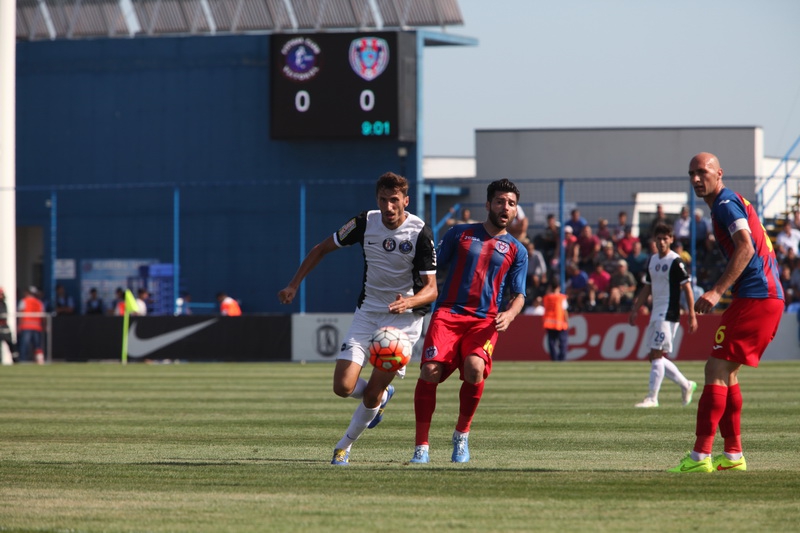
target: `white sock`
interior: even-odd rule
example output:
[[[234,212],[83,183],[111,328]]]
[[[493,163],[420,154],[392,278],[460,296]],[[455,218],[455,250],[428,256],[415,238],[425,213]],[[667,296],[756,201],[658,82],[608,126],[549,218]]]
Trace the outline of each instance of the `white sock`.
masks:
[[[710,457],[710,454],[700,453],[693,450],[692,450],[690,455],[691,455],[692,460],[697,461],[701,461],[705,459],[706,458]]]
[[[732,461],[736,461],[740,460],[743,456],[743,453],[739,452],[740,453],[730,453],[724,452],[725,457],[729,460]]]
[[[650,393],[649,396],[656,401],[665,375],[665,368],[663,358],[656,358],[651,363],[651,368],[649,385],[650,389]]]
[[[347,430],[342,438],[336,445],[336,449],[349,449],[356,440],[360,437],[377,414],[380,407],[379,406],[369,409],[364,406],[363,402],[360,402],[353,414]]]
[[[680,386],[682,390],[687,389],[689,385],[688,381],[673,362],[665,357],[660,358],[663,362],[665,374],[666,377]]]
[[[364,378],[359,377],[353,391],[349,397],[361,400],[363,398],[363,394],[368,382]]]
[[[469,432],[464,433],[456,430],[455,432],[454,430],[454,437],[468,436],[469,434]]]

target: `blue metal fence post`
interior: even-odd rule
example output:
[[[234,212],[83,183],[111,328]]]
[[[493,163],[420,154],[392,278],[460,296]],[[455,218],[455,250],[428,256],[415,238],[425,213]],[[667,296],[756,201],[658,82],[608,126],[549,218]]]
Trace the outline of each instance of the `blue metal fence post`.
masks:
[[[180,296],[179,276],[180,266],[180,189],[176,185],[173,190],[173,311],[176,316],[179,312],[178,300]]]
[[[50,261],[49,284],[48,293],[51,304],[55,311],[56,292],[55,288],[56,284],[56,278],[55,269],[57,257],[57,192],[51,189],[50,204]]]
[[[565,214],[564,210],[565,202],[565,181],[563,178],[559,180],[559,220],[560,224],[559,235],[560,240],[559,253],[559,274],[560,284],[563,291],[566,291],[566,266],[565,262],[566,258],[566,253],[564,245],[565,234],[564,227],[565,226],[564,219]]]
[[[300,186],[300,203],[299,210],[300,214],[299,233],[299,248],[300,262],[302,262],[305,256],[306,244],[306,184],[302,183]],[[302,280],[300,287],[300,313],[305,315],[306,309],[306,281]]]
[[[430,221],[436,221],[437,207],[436,185],[431,183],[430,188],[431,219],[430,217]],[[438,233],[438,226],[434,226],[434,242],[438,243],[439,238]]]

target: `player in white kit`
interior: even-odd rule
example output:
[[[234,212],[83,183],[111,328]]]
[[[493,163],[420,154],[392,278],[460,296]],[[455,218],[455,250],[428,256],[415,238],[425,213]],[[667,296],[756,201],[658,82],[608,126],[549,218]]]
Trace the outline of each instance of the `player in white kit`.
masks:
[[[333,387],[335,395],[361,399],[348,427],[334,449],[332,465],[348,466],[351,446],[369,428],[373,428],[382,420],[385,407],[394,394],[393,377],[404,375],[405,369],[389,373],[373,368],[367,380],[359,376],[368,359],[368,345],[373,332],[381,326],[393,326],[405,331],[413,345],[421,337],[424,315],[438,295],[436,280],[436,257],[432,228],[421,219],[405,210],[409,203],[408,182],[404,177],[388,172],[378,178],[376,186],[376,199],[379,209],[363,212],[347,221],[340,229],[316,245],[308,254],[287,286],[278,293],[279,302],[287,304],[292,302],[302,281],[329,252],[357,244],[362,247],[364,262],[364,279],[351,326],[344,339],[334,370]]]
[[[683,291],[687,303],[689,332],[694,333],[698,328],[694,305],[694,296],[691,283],[691,277],[679,255],[670,249],[674,239],[672,227],[666,224],[658,224],[654,229],[653,238],[658,252],[649,257],[644,286],[636,298],[629,319],[631,325],[635,325],[639,308],[647,302],[648,298],[652,293],[652,307],[649,324],[646,333],[650,348],[649,357],[651,364],[649,387],[649,393],[642,402],[634,405],[640,408],[659,407],[658,396],[664,376],[681,386],[683,406],[689,405],[697,386],[696,382],[688,380],[667,356],[673,349],[674,340],[679,326],[680,314],[680,296]]]

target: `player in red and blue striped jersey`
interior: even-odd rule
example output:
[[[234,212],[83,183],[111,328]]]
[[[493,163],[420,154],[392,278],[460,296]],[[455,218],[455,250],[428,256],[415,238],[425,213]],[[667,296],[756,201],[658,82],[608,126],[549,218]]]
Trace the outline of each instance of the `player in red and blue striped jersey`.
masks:
[[[696,194],[710,206],[715,237],[728,262],[724,271],[713,287],[698,298],[694,305],[697,313],[710,312],[731,285],[733,300],[722,316],[705,370],[705,386],[698,404],[695,445],[692,451],[670,472],[706,472],[730,470],[746,470],[746,463],[742,453],[740,422],[742,407],[742,397],[739,386],[738,373],[741,365],[757,367],[767,346],[775,336],[784,308],[784,295],[779,279],[779,268],[772,244],[752,205],[739,194],[726,188],[722,183],[723,171],[716,156],[709,153],[699,153],[691,160],[689,168],[690,180]],[[718,426],[724,441],[724,453],[711,459],[713,442]]]
[[[420,376],[415,391],[416,445],[412,463],[428,463],[430,425],[435,408],[437,386],[458,369],[461,381],[459,414],[453,437],[452,462],[469,462],[468,436],[472,420],[482,396],[485,380],[491,372],[493,352],[499,333],[505,331],[523,308],[528,257],[526,247],[506,231],[516,215],[520,192],[513,183],[505,179],[492,182],[487,189],[487,219],[484,223],[456,225],[447,231],[437,251],[437,263],[448,268],[448,275],[442,287],[424,342]],[[504,293],[511,294],[507,306],[503,302]]]

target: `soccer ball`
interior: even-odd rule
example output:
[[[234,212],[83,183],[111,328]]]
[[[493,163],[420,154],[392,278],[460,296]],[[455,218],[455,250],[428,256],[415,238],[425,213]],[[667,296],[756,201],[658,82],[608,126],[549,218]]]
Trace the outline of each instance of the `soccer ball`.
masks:
[[[389,326],[385,326],[380,328],[373,333],[369,343],[370,363],[377,369],[387,372],[395,372],[405,366],[410,360],[412,353],[412,346],[410,340],[405,332],[397,328]]]

